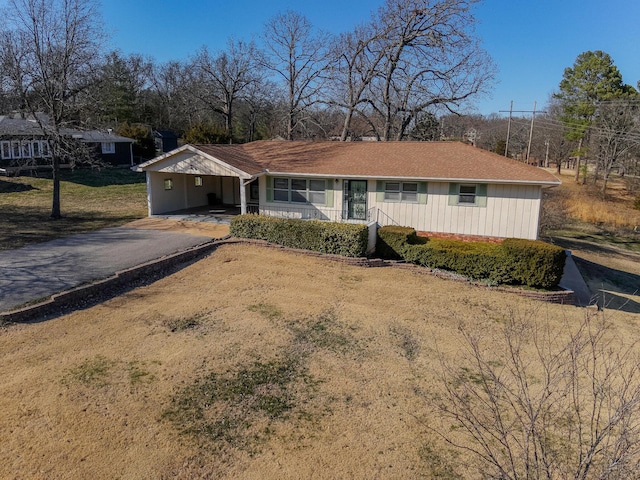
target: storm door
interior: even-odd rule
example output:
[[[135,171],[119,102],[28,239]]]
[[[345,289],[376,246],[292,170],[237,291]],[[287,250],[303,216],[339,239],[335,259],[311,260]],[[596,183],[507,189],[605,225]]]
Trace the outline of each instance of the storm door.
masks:
[[[347,218],[355,220],[366,220],[367,210],[367,181],[357,180],[349,180],[345,182],[346,184],[346,202]]]

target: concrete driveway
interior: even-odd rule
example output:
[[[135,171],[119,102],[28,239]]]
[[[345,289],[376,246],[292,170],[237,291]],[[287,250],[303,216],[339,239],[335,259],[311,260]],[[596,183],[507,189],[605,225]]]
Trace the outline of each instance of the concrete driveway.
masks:
[[[85,282],[108,277],[117,271],[132,267],[179,251],[211,241],[211,237],[184,233],[130,227],[110,228],[86,234],[76,235],[18,249],[0,252],[0,312],[9,310],[13,307],[61,292]]]

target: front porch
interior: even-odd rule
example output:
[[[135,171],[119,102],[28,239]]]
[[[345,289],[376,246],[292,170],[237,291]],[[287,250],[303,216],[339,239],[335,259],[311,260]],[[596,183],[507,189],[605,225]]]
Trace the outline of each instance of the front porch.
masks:
[[[237,206],[229,206],[215,205],[213,206],[202,206],[151,215],[151,217],[183,221],[206,222],[224,224],[229,224],[232,218],[241,214],[241,207]],[[257,213],[257,206],[253,205],[247,207],[248,213]]]
[[[257,205],[251,203],[247,207],[247,213],[258,214],[280,218],[329,221],[343,223],[369,223],[373,221],[383,225],[390,224],[389,219],[380,218],[382,213],[376,208],[371,208],[366,211],[366,217],[358,219],[348,218],[348,214],[340,210],[321,211],[312,207],[299,207],[279,206],[275,208],[271,205],[265,208],[261,208]],[[242,213],[240,206],[232,206],[215,205],[211,206],[202,206],[156,214],[150,217],[186,221],[205,222],[225,224],[229,224],[232,218]]]

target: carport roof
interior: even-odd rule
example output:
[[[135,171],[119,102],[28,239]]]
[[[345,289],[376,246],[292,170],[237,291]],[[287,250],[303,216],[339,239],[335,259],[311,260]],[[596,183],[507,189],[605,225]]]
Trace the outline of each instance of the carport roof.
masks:
[[[294,141],[258,141],[245,144],[231,145],[187,145],[141,165],[138,169],[143,170],[161,160],[188,149],[205,157],[228,165],[251,176],[257,176],[262,174],[303,175],[356,178],[402,178],[445,181],[480,181],[496,183],[518,183],[544,185],[560,185],[560,181],[549,172],[460,142],[316,142]]]

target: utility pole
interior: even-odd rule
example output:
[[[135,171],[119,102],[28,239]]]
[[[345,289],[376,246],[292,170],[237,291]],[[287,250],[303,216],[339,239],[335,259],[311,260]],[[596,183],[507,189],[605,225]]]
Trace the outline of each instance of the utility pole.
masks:
[[[508,152],[510,133],[511,126],[513,107],[513,99],[510,103],[509,118],[507,136],[504,155],[506,157],[508,157]]]
[[[546,137],[545,138],[545,145],[546,149],[545,154],[545,162],[544,166],[547,168],[549,167],[549,154],[550,140],[548,136]]]
[[[531,124],[529,138],[527,153],[526,160],[527,164],[529,164],[530,155],[532,139],[534,124],[537,103],[538,102],[534,101],[534,106],[532,114]]]
[[[512,117],[512,113],[532,113],[532,117],[529,138],[527,153],[526,158],[528,164],[530,154],[534,122],[536,111],[537,102],[534,100],[534,108],[532,111],[518,110],[513,110],[513,101],[511,101],[511,106],[509,111],[509,121],[508,128],[506,145],[505,150],[505,156],[508,156],[508,149],[510,132]],[[506,110],[500,110],[499,113],[506,113]],[[541,111],[540,113],[545,113],[547,112]]]

